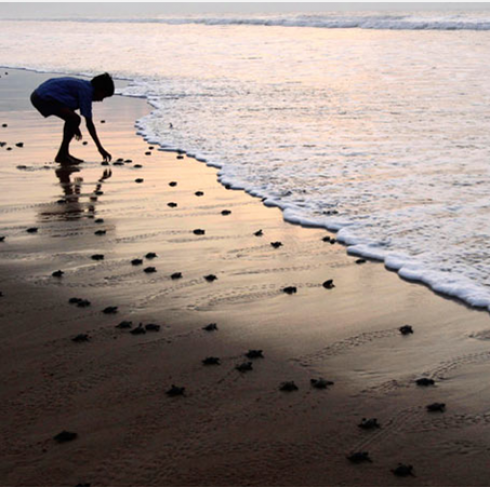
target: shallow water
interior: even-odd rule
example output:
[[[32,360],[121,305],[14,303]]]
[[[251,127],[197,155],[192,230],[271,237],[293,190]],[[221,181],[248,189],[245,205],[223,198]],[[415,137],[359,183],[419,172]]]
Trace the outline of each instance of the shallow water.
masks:
[[[456,296],[475,306],[490,307],[490,217],[488,160],[490,143],[489,80],[490,32],[486,30],[490,19],[479,14],[435,16],[425,13],[421,25],[420,16],[387,18],[374,15],[353,19],[364,28],[318,28],[320,20],[328,27],[324,17],[281,17],[229,19],[154,19],[122,21],[1,21],[0,45],[2,65],[76,73],[97,73],[104,70],[133,81],[123,94],[147,97],[155,110],[137,123],[147,138],[169,149],[181,148],[220,168],[221,181],[267,199],[266,204],[281,206],[287,220],[339,229],[339,239],[350,245],[349,251],[385,260],[386,265],[407,278],[424,281],[437,291]],[[338,27],[352,27],[353,18],[335,18]],[[425,25],[435,30],[420,30]]]

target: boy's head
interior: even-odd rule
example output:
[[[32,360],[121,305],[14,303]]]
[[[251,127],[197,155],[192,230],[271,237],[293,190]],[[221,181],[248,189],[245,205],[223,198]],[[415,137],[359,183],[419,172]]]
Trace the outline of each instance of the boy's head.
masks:
[[[107,73],[94,77],[91,81],[91,83],[94,89],[93,98],[94,101],[101,101],[105,98],[113,95],[115,90],[114,83],[112,77]]]

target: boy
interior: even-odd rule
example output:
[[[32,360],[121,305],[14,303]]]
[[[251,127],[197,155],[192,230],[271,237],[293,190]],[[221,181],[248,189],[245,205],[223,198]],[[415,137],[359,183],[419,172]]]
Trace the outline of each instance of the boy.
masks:
[[[81,140],[82,136],[79,128],[82,118],[74,111],[79,109],[81,114],[86,120],[86,126],[104,160],[109,162],[112,157],[103,147],[98,138],[92,119],[92,101],[100,101],[114,94],[114,83],[110,74],[106,73],[95,77],[90,81],[67,77],[50,79],[41,84],[31,95],[31,103],[45,118],[54,115],[65,121],[62,143],[54,161],[64,164],[76,164],[84,161],[69,154],[69,145],[72,139]]]

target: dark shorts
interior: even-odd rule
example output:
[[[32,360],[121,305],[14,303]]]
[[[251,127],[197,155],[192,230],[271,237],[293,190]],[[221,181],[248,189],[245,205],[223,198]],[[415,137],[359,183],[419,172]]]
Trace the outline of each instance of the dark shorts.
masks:
[[[32,104],[44,117],[48,117],[52,115],[58,115],[61,109],[66,107],[63,104],[57,101],[43,98],[38,95],[35,90],[31,95],[30,99]]]

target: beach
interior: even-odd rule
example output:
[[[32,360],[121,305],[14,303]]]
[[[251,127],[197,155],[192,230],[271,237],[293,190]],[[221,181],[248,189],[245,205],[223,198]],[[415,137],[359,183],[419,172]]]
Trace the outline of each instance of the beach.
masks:
[[[52,161],[59,144],[62,125],[58,120],[44,119],[29,104],[29,94],[40,82],[54,75],[7,69],[0,76],[0,141],[7,142],[0,150],[0,258],[1,402],[0,485],[223,486],[251,485],[300,486],[339,485],[490,485],[488,466],[490,458],[490,386],[485,376],[490,372],[490,325],[488,313],[433,293],[427,286],[402,280],[378,261],[359,261],[326,230],[285,223],[281,211],[242,191],[229,190],[217,181],[217,170],[187,156],[161,150],[136,134],[135,121],[152,110],[145,100],[118,96],[94,105],[94,121],[103,146],[114,156],[110,165],[101,165],[100,157],[82,124],[85,145],[72,141],[71,152],[86,161],[75,168],[64,169]],[[393,474],[399,463],[413,466],[413,476],[399,477]],[[368,452],[370,461],[353,462],[346,458],[354,452]],[[362,418],[376,418],[380,428],[359,428]],[[78,434],[68,442],[54,439],[62,430]],[[429,412],[425,406],[437,402],[445,404],[445,411]],[[322,378],[333,383],[319,389],[310,381]],[[427,387],[415,384],[419,377],[435,380]],[[298,389],[280,390],[282,383],[292,381]],[[172,386],[185,388],[182,394],[168,395]],[[398,329],[408,324],[414,333],[403,335]],[[253,358],[245,356],[250,350],[263,351]],[[209,356],[219,363],[202,364]],[[241,371],[235,366],[252,363]],[[128,328],[116,327],[126,320]]]

